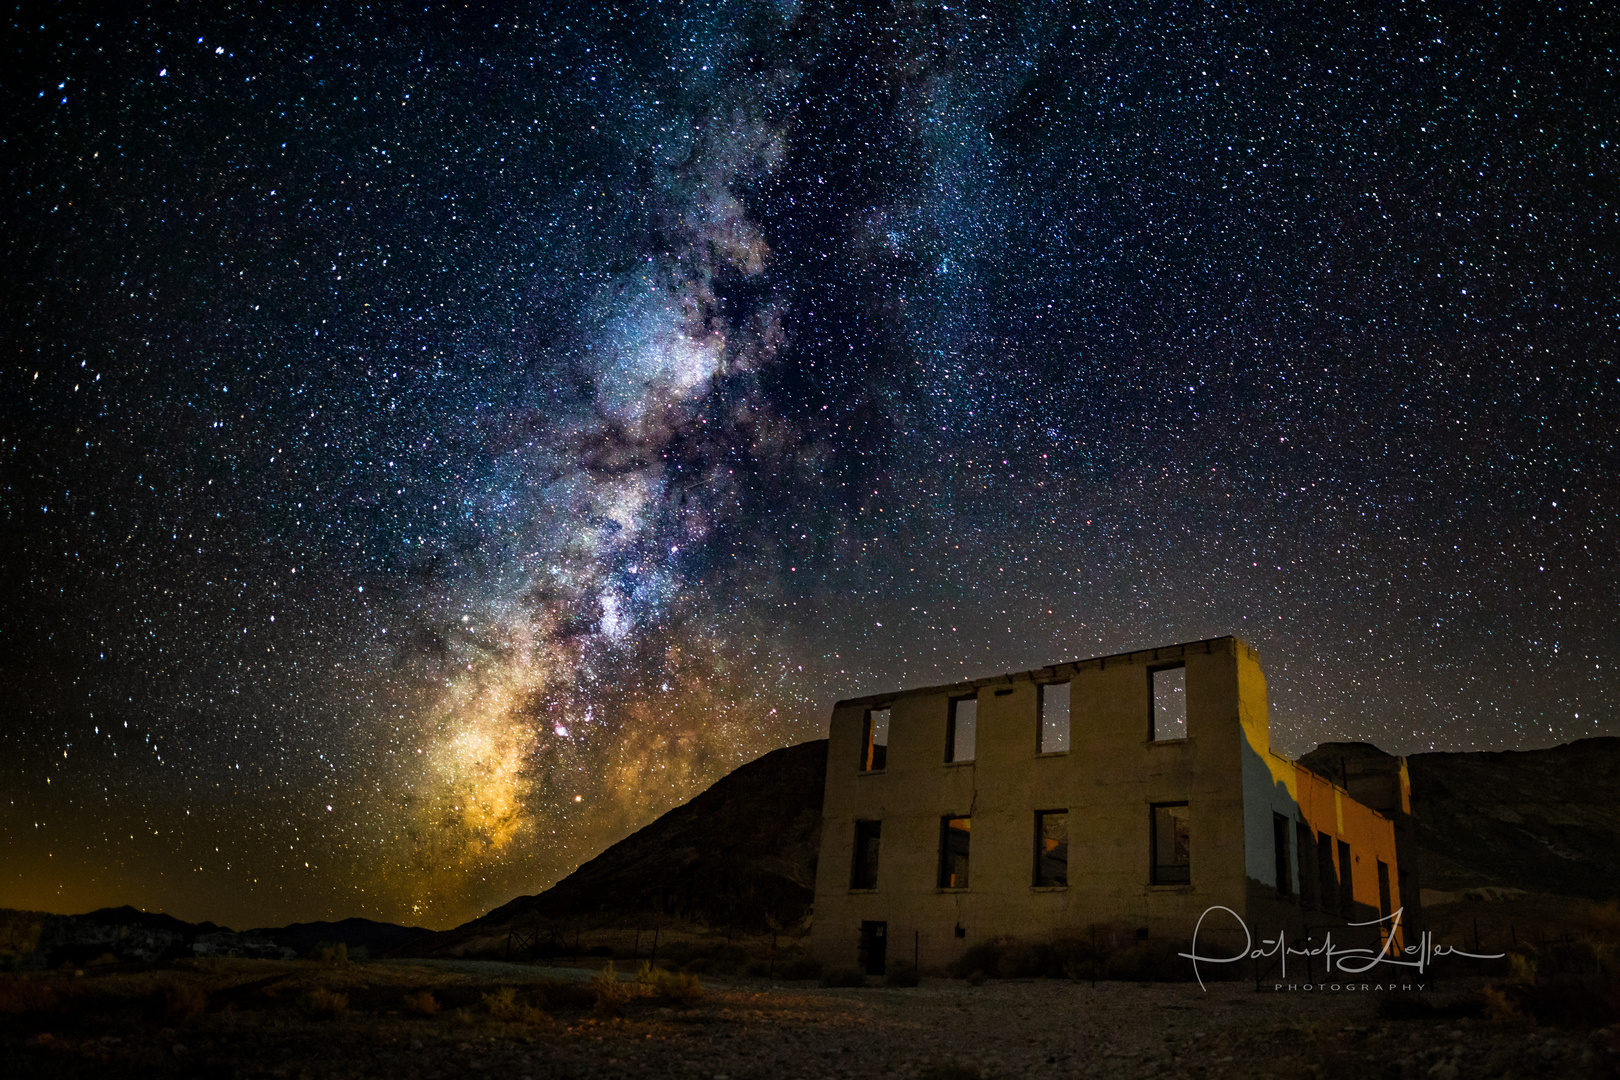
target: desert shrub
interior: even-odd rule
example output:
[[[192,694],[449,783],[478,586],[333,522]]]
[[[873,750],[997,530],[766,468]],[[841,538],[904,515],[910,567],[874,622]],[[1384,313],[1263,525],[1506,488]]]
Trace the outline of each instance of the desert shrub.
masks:
[[[1008,978],[1062,978],[1074,966],[1059,943],[1052,941],[1029,942],[1025,941],[1012,941],[1005,944],[995,973]]]
[[[889,987],[911,988],[920,985],[920,978],[917,970],[909,965],[900,965],[889,971],[885,978],[885,985]]]
[[[492,992],[482,995],[485,1007],[493,1018],[506,1022],[523,1023],[538,1023],[545,1018],[541,1010],[532,1005],[518,1000],[515,988],[510,986],[503,986]]]
[[[62,999],[56,988],[45,982],[36,979],[11,977],[0,980],[0,1014],[22,1015],[55,1012],[61,1007]]]
[[[202,988],[191,984],[181,983],[167,987],[162,993],[161,1007],[164,1018],[171,1023],[181,1023],[191,1020],[205,1011],[208,1004],[208,993]]]
[[[1189,962],[1178,954],[1189,950],[1185,943],[1160,939],[1149,941],[1137,941],[1108,955],[1101,969],[1108,979],[1144,981],[1183,981],[1191,978],[1192,970]],[[1225,965],[1220,969],[1212,970],[1205,968],[1205,980],[1242,977],[1239,965]]]
[[[1487,987],[1482,993],[1486,1015],[1504,1022],[1512,1022],[1521,1019],[1529,1023],[1581,1029],[1599,1028],[1620,1022],[1620,993],[1596,981],[1560,980],[1532,985],[1512,985],[1499,989]]]
[[[1513,982],[1532,984],[1536,981],[1538,966],[1537,962],[1534,958],[1525,956],[1519,953],[1509,953],[1508,959]]]
[[[421,1017],[435,1017],[441,1012],[441,1006],[434,994],[430,991],[424,989],[418,993],[406,995],[402,1001],[403,1011],[409,1015]]]
[[[349,962],[349,956],[347,946],[341,943],[323,943],[316,946],[312,954],[314,959],[325,966],[342,968],[347,966]]]
[[[961,956],[947,966],[947,972],[954,977],[961,978],[968,977],[976,973],[986,977],[994,977],[1000,974],[1001,963],[1007,948],[1001,941],[978,943],[969,947]]]
[[[593,984],[545,978],[531,988],[538,998],[539,1007],[548,1012],[589,1010],[595,1006],[596,994]]]
[[[1525,1018],[1517,1002],[1513,1000],[1505,993],[1494,986],[1486,985],[1481,992],[1486,1019],[1498,1024],[1521,1024]]]
[[[609,1017],[621,1016],[629,999],[637,993],[637,988],[622,982],[618,979],[613,963],[610,959],[602,970],[595,974],[589,982],[594,996],[593,1010],[598,1016]]]
[[[1380,1000],[1377,1011],[1380,1018],[1390,1020],[1417,1020],[1477,1018],[1483,1014],[1483,1003],[1477,999],[1461,999],[1437,1005],[1430,999],[1413,994],[1395,993],[1386,996]]]
[[[325,987],[316,987],[301,998],[299,1003],[303,1012],[310,1017],[320,1019],[331,1019],[341,1015],[348,1010],[349,999],[347,994],[333,991]]]
[[[868,985],[867,977],[863,972],[853,969],[835,969],[826,973],[821,980],[821,985],[825,987],[841,988],[864,987]]]
[[[780,959],[776,966],[777,973],[782,979],[795,980],[817,979],[823,974],[822,963],[809,955],[800,954]]]
[[[700,980],[694,975],[687,973],[677,973],[655,968],[649,963],[644,963],[637,975],[637,983],[645,987],[662,1001],[682,1008],[691,1006],[703,993]]]

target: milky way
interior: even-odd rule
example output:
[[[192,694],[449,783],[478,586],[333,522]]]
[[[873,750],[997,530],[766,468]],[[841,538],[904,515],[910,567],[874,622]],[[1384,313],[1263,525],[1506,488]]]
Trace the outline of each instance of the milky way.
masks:
[[[1261,650],[1281,746],[1364,738],[1392,750],[1525,748],[1620,731],[1615,715],[1616,271],[1616,18],[1601,9],[1484,11],[1418,6],[1379,16],[1269,8],[714,3],[295,14],[168,10],[117,19],[53,8],[13,19],[5,100],[4,647],[0,904],[73,911],[121,901],[239,924],[359,914],[442,927],[545,884],[758,753],[819,735],[835,698],[1230,632]]]

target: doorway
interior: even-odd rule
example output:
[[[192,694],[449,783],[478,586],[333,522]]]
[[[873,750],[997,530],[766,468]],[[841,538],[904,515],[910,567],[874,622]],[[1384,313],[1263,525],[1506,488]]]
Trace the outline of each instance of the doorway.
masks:
[[[886,974],[886,921],[862,921],[860,931],[860,938],[857,965],[867,976],[881,976]]]

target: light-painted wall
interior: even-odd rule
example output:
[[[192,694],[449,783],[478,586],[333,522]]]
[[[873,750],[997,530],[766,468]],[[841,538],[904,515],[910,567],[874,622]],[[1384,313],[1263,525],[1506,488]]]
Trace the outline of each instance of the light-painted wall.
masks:
[[[1271,814],[1298,818],[1296,767],[1270,751],[1264,678],[1255,652],[1236,638],[1220,638],[963,683],[840,702],[832,718],[811,951],[830,968],[854,966],[862,920],[887,922],[889,963],[910,962],[914,950],[924,967],[945,965],[974,943],[1004,937],[1032,940],[1085,933],[1091,924],[1148,928],[1149,935],[1186,938],[1204,909],[1216,904],[1274,920],[1296,912],[1297,902],[1276,898]],[[1151,884],[1151,806],[1186,801],[1189,811],[1190,885]],[[1178,663],[1186,666],[1187,737],[1177,742],[1152,741],[1150,671]],[[1068,887],[1035,888],[1035,813],[1067,809],[1069,829]],[[941,818],[948,815],[971,815],[970,889],[938,889]],[[1071,681],[1070,750],[1039,755],[1038,685]],[[974,696],[978,705],[975,761],[945,762],[951,699]],[[883,822],[876,890],[851,890],[856,820]],[[886,769],[860,772],[867,710],[891,708]],[[1392,833],[1385,856],[1394,873]]]

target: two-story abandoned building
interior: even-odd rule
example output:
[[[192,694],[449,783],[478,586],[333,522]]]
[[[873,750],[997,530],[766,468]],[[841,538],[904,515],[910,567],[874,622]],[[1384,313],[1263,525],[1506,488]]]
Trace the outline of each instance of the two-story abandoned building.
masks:
[[[1270,750],[1265,679],[1253,648],[1227,637],[840,702],[832,715],[811,948],[824,965],[882,973],[889,959],[942,967],[974,943],[1007,937],[1027,940],[1081,935],[1092,925],[1131,928],[1137,935],[1187,939],[1206,908],[1225,905],[1263,937],[1284,929],[1296,941],[1312,930],[1377,918],[1403,904],[1393,819],[1351,799],[1346,790]],[[1410,813],[1404,762],[1398,775],[1400,810]]]

